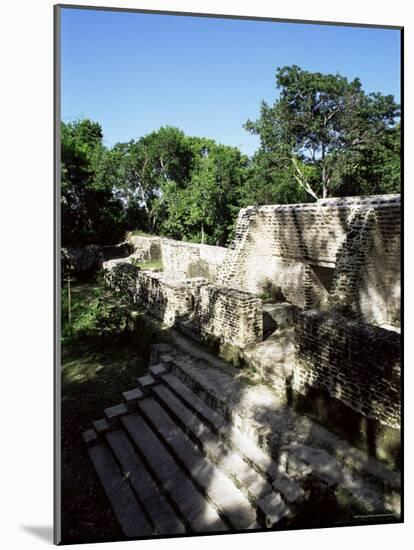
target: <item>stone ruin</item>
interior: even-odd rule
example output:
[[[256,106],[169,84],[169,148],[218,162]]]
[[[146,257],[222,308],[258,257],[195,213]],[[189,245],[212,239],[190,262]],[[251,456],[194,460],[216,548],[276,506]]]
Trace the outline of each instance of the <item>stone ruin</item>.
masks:
[[[84,433],[91,459],[126,536],[305,525],[299,519],[310,512],[306,502],[327,490],[331,496],[340,488],[364,513],[400,517],[400,412],[401,408],[400,323],[400,195],[321,199],[312,204],[274,205],[243,208],[239,213],[233,243],[227,248],[176,241],[160,237],[131,237],[132,255],[104,262],[106,282],[114,289],[126,294],[146,319],[156,318],[170,339],[152,346],[149,375],[138,379],[138,386],[123,393],[123,403],[105,409],[105,416]],[[139,268],[136,263],[162,261],[163,271]],[[122,471],[132,471],[129,490],[123,486]],[[120,488],[130,491],[128,508]],[[181,493],[184,485],[189,487],[184,499]],[[162,506],[175,509],[161,514]],[[188,507],[194,498],[194,514]]]
[[[127,287],[133,301],[167,324],[200,341],[234,348],[247,364],[252,364],[278,392],[286,392],[287,387],[303,395],[311,388],[321,389],[353,410],[392,428],[400,427],[400,229],[400,195],[374,196],[319,200],[312,204],[274,205],[244,208],[239,212],[233,243],[227,248],[195,244],[154,237],[134,237],[134,255],[104,263],[109,283],[120,290],[125,289],[119,275],[128,269],[129,277]],[[144,260],[162,259],[163,272],[135,268],[133,258]],[[278,358],[282,353],[280,340],[288,352],[288,364]]]

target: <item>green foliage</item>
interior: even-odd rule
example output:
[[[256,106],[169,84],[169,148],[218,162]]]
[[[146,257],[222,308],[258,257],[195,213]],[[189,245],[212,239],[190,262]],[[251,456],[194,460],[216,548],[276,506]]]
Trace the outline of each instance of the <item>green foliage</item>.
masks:
[[[260,136],[260,147],[250,160],[238,148],[219,144],[208,138],[187,136],[178,128],[165,126],[136,140],[117,144],[109,149],[103,145],[101,125],[88,119],[62,125],[62,245],[108,244],[120,241],[127,229],[190,241],[226,246],[232,238],[239,208],[250,205],[294,203],[312,201],[319,197],[399,192],[400,186],[400,140],[399,107],[391,96],[384,96],[378,93],[365,94],[358,78],[351,81],[340,75],[313,73],[292,66],[277,69],[276,84],[281,93],[273,107],[262,101],[259,120],[246,122],[245,129]]]
[[[371,147],[366,149],[360,153],[356,166],[344,171],[341,183],[338,190],[338,195],[354,195],[359,194],[364,195],[386,193],[400,193],[400,148],[401,134],[400,123],[394,127],[389,128],[385,131],[381,139],[373,142]]]
[[[236,148],[218,144],[211,140],[196,138],[189,138],[193,152],[193,166],[189,180],[185,186],[180,186],[171,181],[164,189],[164,200],[167,207],[168,216],[163,225],[166,234],[205,243],[222,245],[227,243],[232,224],[237,214],[239,206],[239,195],[240,189],[244,183],[248,159]]]
[[[164,187],[173,182],[180,186],[184,185],[189,176],[192,160],[192,153],[187,139],[181,130],[171,127],[162,127],[158,131],[150,133],[136,141],[116,144],[110,153],[113,170],[114,185],[118,188],[125,202],[133,209],[141,213],[143,228],[150,233],[154,233],[165,213],[164,204]]]
[[[115,297],[111,291],[102,287],[81,284],[70,287],[70,295],[71,323],[69,323],[69,290],[67,285],[62,287],[61,298],[61,315],[62,341],[63,345],[76,341],[98,337],[117,336],[128,329],[130,305],[126,299],[121,295]]]
[[[292,177],[290,169],[287,169],[286,163],[275,154],[259,150],[254,155],[248,170],[245,184],[240,190],[240,206],[274,204],[284,204],[306,202],[310,200],[310,198],[301,186],[292,185]],[[303,165],[303,170],[312,171],[311,167]]]
[[[90,244],[108,244],[118,242],[124,230],[123,224],[124,212],[122,203],[112,188],[110,179],[106,175],[111,166],[107,151],[102,144],[102,133],[100,125],[87,119],[67,124],[61,123],[61,202],[62,232],[62,245],[72,246]]]
[[[395,125],[399,115],[399,107],[392,96],[384,96],[378,93],[365,94],[358,78],[350,82],[344,76],[307,72],[295,66],[278,68],[276,75],[276,84],[280,91],[280,98],[271,106],[262,101],[260,118],[256,121],[247,121],[244,128],[260,136],[261,146],[255,160],[260,177],[288,179],[294,182],[313,198],[345,194],[385,192],[398,189],[399,173],[399,127]]]

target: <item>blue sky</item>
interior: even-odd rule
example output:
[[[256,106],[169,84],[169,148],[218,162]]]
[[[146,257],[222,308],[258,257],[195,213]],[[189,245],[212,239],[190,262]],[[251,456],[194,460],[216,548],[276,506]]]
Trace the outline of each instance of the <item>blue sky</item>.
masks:
[[[295,64],[307,70],[342,74],[351,79],[358,75],[366,92],[378,91],[384,94],[392,94],[400,101],[400,38],[398,30],[300,24],[264,21],[241,20],[72,9],[64,8],[62,12],[62,120],[67,121],[87,117],[102,124],[105,145],[111,146],[118,141],[133,140],[166,124],[180,127],[186,134],[210,137],[222,143],[237,146],[246,154],[252,154],[259,144],[258,138],[245,131],[242,126],[248,118],[257,119],[262,98],[272,104],[276,98],[275,73],[278,66]]]

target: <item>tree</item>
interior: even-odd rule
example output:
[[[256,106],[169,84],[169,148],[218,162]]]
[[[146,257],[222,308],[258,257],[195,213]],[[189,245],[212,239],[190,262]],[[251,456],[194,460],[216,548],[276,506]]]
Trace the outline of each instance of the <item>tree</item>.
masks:
[[[126,204],[139,206],[143,209],[146,221],[146,230],[153,233],[160,224],[162,216],[165,210],[163,202],[163,188],[172,182],[181,187],[188,180],[192,161],[192,154],[191,149],[183,132],[173,127],[162,127],[158,131],[150,133],[136,141],[132,140],[127,143],[119,143],[114,146],[111,152],[112,164],[115,169],[113,176]]]
[[[363,161],[374,161],[374,150],[380,146],[387,150],[390,133],[395,132],[395,123],[399,116],[399,108],[392,95],[384,96],[378,93],[365,94],[358,78],[350,82],[344,76],[307,72],[294,65],[277,69],[276,83],[281,95],[272,107],[262,101],[260,118],[253,122],[248,120],[244,126],[247,130],[260,136],[260,161],[269,156],[275,168],[283,166],[292,179],[314,199],[340,193],[342,185],[351,178],[364,179],[365,188],[370,188],[375,171],[373,166],[364,167]]]
[[[218,144],[214,140],[202,138],[188,137],[193,153],[193,159],[190,180],[180,187],[173,183],[164,189],[164,199],[167,206],[168,214],[164,224],[165,233],[175,237],[182,237],[212,244],[223,245],[227,243],[239,207],[238,203],[240,190],[245,178],[245,171],[248,159],[237,148]]]
[[[387,129],[382,138],[373,143],[371,147],[360,152],[358,162],[355,168],[351,169],[344,173],[340,190],[342,194],[350,195],[363,194],[400,193],[400,145],[401,131],[399,123],[394,127]]]
[[[78,121],[61,124],[61,206],[62,228],[62,244],[66,246],[74,246],[94,243],[99,244],[115,242],[121,237],[123,230],[123,221],[124,213],[122,203],[112,187],[111,181],[104,176],[108,153],[102,142],[102,130],[98,123],[86,119]]]
[[[240,206],[275,204],[286,204],[293,203],[306,202],[310,199],[304,189],[300,186],[292,185],[292,172],[290,168],[286,166],[286,161],[275,153],[267,152],[260,149],[253,156],[246,173],[246,180],[244,184],[240,189]],[[302,170],[307,170],[309,179],[312,168],[302,164]]]

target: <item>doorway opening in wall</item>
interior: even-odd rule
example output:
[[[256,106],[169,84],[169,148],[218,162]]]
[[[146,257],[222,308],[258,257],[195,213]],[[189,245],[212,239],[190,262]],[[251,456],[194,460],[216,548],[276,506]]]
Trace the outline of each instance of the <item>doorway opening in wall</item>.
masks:
[[[312,264],[310,266],[318,280],[327,292],[329,293],[331,288],[334,274],[334,268],[330,267]]]

